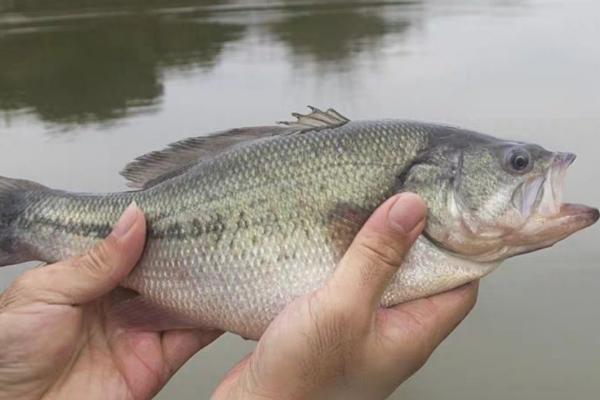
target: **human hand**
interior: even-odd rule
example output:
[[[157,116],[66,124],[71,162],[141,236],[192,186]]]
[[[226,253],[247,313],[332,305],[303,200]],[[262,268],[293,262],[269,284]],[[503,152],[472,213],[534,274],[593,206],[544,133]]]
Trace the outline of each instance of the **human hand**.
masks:
[[[378,307],[384,290],[401,264],[403,258],[425,225],[426,205],[415,194],[405,193],[388,200],[374,212],[355,239],[332,276],[322,288],[293,302],[272,322],[258,343],[256,349],[229,372],[213,395],[213,399],[288,399],[383,399],[422,366],[436,347],[464,318],[475,304],[478,286],[475,282],[449,292],[385,309]]]
[[[131,205],[124,213],[111,234],[100,244],[83,256],[28,271],[16,280],[0,297],[0,399],[20,400],[25,399],[147,399],[156,394],[181,365],[192,355],[219,336],[220,332],[195,330],[145,331],[127,329],[109,316],[110,303],[107,295],[134,267],[143,250],[146,228],[142,211]]]

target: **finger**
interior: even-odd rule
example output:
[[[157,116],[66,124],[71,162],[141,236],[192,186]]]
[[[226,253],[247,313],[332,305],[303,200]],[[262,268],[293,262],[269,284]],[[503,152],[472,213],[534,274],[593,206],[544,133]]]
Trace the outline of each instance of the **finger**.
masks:
[[[360,231],[342,259],[329,282],[329,286],[334,288],[343,297],[343,301],[352,304],[368,304],[370,308],[377,307],[384,291],[394,274],[400,266],[405,255],[424,227],[426,214],[426,204],[414,193],[403,193],[395,196],[382,204],[372,215]]]
[[[475,281],[453,290],[427,298],[417,300],[395,306],[382,312],[390,312],[396,320],[393,325],[402,329],[404,333],[409,332],[411,336],[418,337],[424,343],[427,356],[459,325],[473,308],[476,302],[478,293],[479,281]]]
[[[162,347],[166,365],[169,367],[170,374],[174,374],[188,359],[203,348],[207,346],[223,334],[223,332],[218,330],[173,330],[164,333],[162,339]]]
[[[136,264],[143,250],[146,228],[145,221],[142,211],[133,203],[124,212],[114,227],[110,235],[85,254],[65,261],[27,272],[23,282],[30,299],[56,304],[80,304],[88,302],[100,297],[113,289],[126,277]]]
[[[233,368],[228,371],[219,384],[212,395],[211,399],[232,398],[243,398],[235,393],[236,385],[240,379],[240,377],[244,372],[248,370],[248,366],[252,359],[254,353],[252,352],[243,357]]]

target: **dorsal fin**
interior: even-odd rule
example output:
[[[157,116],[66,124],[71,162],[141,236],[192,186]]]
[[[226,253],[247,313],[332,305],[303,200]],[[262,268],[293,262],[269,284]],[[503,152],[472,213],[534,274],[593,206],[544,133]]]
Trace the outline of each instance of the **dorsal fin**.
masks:
[[[189,138],[169,144],[165,149],[148,153],[137,158],[125,166],[121,173],[128,181],[128,186],[138,189],[145,189],[158,183],[183,173],[196,164],[219,153],[246,142],[265,137],[274,136],[289,131],[289,128],[274,126],[265,126],[263,127],[239,128],[220,132],[207,136]]]
[[[338,127],[347,123],[348,119],[331,108],[326,111],[322,111],[309,105],[311,113],[304,115],[297,113],[292,114],[298,120],[290,122],[279,122],[286,127],[271,126],[240,128],[219,132],[211,135],[184,139],[168,145],[165,149],[143,155],[126,165],[121,173],[128,181],[128,186],[137,189],[145,189],[168,179],[182,174],[192,167],[200,162],[239,145],[263,138],[285,134],[289,135],[322,129]]]
[[[338,127],[343,125],[350,121],[350,120],[330,107],[327,111],[323,111],[315,107],[309,105],[308,107],[311,111],[311,113],[305,115],[298,113],[291,113],[298,120],[294,121],[284,121],[278,122],[291,128],[301,129],[304,131],[319,129],[332,128]]]

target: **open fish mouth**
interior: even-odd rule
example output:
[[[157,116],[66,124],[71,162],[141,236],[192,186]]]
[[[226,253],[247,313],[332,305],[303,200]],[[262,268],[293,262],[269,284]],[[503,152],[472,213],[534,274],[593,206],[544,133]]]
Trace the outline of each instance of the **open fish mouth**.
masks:
[[[566,175],[568,168],[576,159],[576,155],[571,153],[557,153],[544,178],[544,182],[538,193],[538,201],[537,214],[541,217],[552,217],[561,213],[562,204],[562,194]]]
[[[600,215],[597,209],[583,205],[563,203],[562,198],[564,183],[568,167],[575,161],[577,155],[570,153],[556,153],[550,166],[544,175],[533,178],[523,185],[517,196],[521,213],[528,220],[524,228],[530,232],[542,235],[539,239],[544,240],[561,239],[577,231],[593,224],[598,220]]]

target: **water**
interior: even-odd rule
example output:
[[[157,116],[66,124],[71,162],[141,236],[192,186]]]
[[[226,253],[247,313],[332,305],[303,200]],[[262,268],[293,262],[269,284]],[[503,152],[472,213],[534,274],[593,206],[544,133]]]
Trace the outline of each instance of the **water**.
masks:
[[[291,111],[303,111],[306,104],[335,108],[352,118],[400,117],[455,124],[500,136],[536,142],[548,148],[576,152],[580,157],[570,171],[566,189],[567,199],[600,205],[597,128],[600,124],[600,44],[600,4],[593,0],[365,1],[304,1],[171,1],[0,1],[0,170],[3,175],[28,178],[53,187],[83,191],[123,190],[126,186],[117,173],[132,158],[178,139],[226,128],[266,123],[287,118]],[[600,390],[600,334],[600,267],[598,263],[598,228],[594,227],[549,250],[511,260],[482,283],[479,305],[465,323],[442,345],[424,369],[398,390],[393,399],[593,399]],[[224,372],[254,346],[230,334],[197,355],[159,395],[159,399],[206,399]],[[24,267],[13,267],[0,271],[0,287],[5,287]]]

